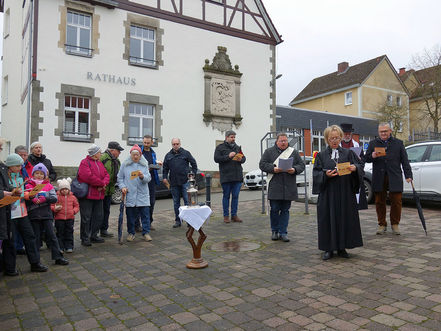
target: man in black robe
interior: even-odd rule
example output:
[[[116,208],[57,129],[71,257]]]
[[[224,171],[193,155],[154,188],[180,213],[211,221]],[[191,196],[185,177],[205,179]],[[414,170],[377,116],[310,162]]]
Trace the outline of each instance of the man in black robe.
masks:
[[[349,249],[363,246],[359,217],[357,207],[356,194],[359,190],[364,173],[363,166],[355,153],[349,149],[345,149],[339,146],[343,133],[338,126],[334,125],[325,130],[324,135],[329,147],[317,154],[315,161],[313,171],[313,194],[319,194],[317,209],[318,235],[318,248],[326,253],[322,256],[323,260],[327,260],[333,257],[333,252],[337,251],[339,256],[347,258],[349,256],[345,249]],[[349,162],[349,167],[350,173],[345,175],[339,175],[336,168],[337,164],[341,164]]]

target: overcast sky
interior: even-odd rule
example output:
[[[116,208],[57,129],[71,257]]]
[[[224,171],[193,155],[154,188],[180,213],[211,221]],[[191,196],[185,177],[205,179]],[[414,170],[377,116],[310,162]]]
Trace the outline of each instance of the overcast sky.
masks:
[[[436,0],[297,0],[262,0],[275,26],[284,41],[277,46],[277,74],[283,75],[277,82],[277,104],[286,105],[313,79],[336,71],[338,63],[345,61],[351,66],[384,54],[388,56],[396,70],[410,64],[412,56],[441,43],[441,1]]]
[[[338,63],[345,61],[352,65],[386,54],[397,70],[410,64],[412,56],[441,43],[441,0],[299,0],[262,0],[283,41],[277,48],[277,74],[283,74],[277,81],[277,104],[286,105],[314,78],[336,71]],[[3,31],[3,14],[0,14],[0,31]],[[2,47],[2,32],[0,38],[0,50]]]

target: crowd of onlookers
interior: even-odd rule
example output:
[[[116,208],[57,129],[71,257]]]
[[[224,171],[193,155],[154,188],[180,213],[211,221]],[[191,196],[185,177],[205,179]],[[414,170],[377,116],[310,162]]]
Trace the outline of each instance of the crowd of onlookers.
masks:
[[[86,157],[80,162],[76,177],[58,179],[51,161],[43,153],[43,147],[40,142],[31,143],[29,155],[26,146],[17,146],[0,166],[0,197],[4,203],[0,208],[0,231],[1,265],[4,275],[17,276],[16,255],[26,255],[33,272],[45,272],[49,268],[40,262],[40,250],[44,244],[50,249],[52,258],[57,265],[68,265],[69,261],[63,255],[74,251],[74,216],[80,211],[80,239],[83,246],[102,243],[108,238],[115,235],[108,231],[111,201],[117,185],[123,194],[127,223],[127,241],[134,241],[136,232],[141,232],[143,240],[152,241],[150,231],[155,229],[152,225],[155,200],[155,186],[159,184],[158,168],[164,165],[163,180],[165,185],[171,186],[175,209],[178,210],[181,197],[187,205],[186,187],[189,163],[196,174],[197,169],[196,162],[189,152],[183,149],[178,138],[172,140],[172,150],[166,155],[164,164],[156,159],[156,155],[152,147],[153,137],[145,135],[142,146],[135,145],[131,148],[129,157],[121,163],[119,159],[120,153],[124,150],[118,142],[109,142],[105,151],[93,143],[88,149]],[[174,227],[179,227],[181,223],[177,214]],[[0,150],[4,147],[0,141]]]

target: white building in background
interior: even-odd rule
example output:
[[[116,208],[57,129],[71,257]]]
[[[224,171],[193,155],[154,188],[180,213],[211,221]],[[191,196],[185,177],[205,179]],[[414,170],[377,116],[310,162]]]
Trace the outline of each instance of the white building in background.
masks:
[[[250,170],[257,167],[260,156],[260,140],[269,130],[275,130],[275,47],[281,40],[260,0],[38,0],[28,1],[0,0],[0,10],[4,13],[2,99],[2,133],[11,151],[17,145],[40,141],[47,156],[58,166],[77,166],[86,153],[89,145],[94,143],[105,148],[110,140],[119,141],[127,153],[131,145],[141,141],[144,134],[149,134],[156,138],[156,151],[160,160],[170,150],[172,137],[181,137],[182,146],[193,154],[201,170],[217,170],[213,155],[216,143],[223,140],[225,131],[231,128],[237,132],[237,140],[248,159],[243,168]]]

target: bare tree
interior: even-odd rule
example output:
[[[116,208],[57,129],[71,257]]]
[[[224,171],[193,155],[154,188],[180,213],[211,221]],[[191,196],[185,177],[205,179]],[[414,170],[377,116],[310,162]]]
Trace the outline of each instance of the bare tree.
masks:
[[[438,134],[441,117],[441,45],[436,45],[430,50],[425,49],[421,54],[414,55],[410,66],[415,70],[414,73],[417,83],[410,88],[411,96],[411,102],[415,102],[419,106],[415,110],[422,115],[424,115],[430,119],[430,123],[433,124],[434,131]]]
[[[387,101],[383,104],[380,104],[377,108],[377,113],[375,117],[380,123],[384,122],[385,123],[389,123],[391,127],[394,138],[397,134],[397,133],[401,131],[403,126],[403,122],[407,121],[408,111],[407,106],[391,105]]]

